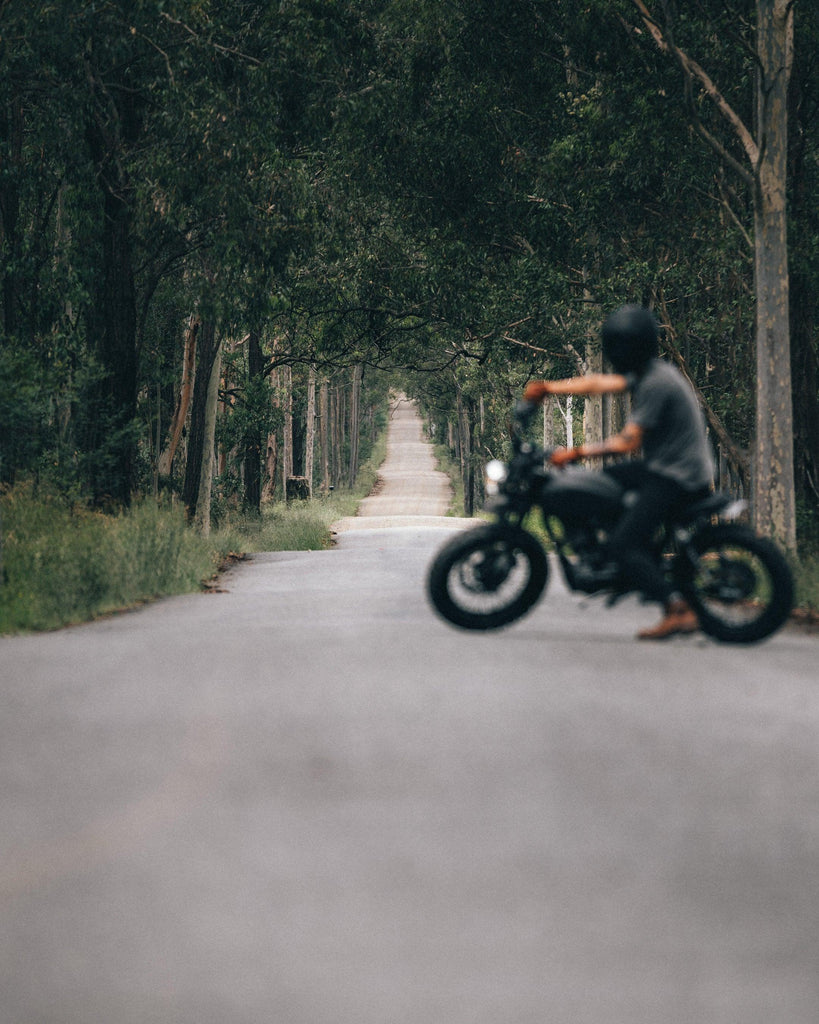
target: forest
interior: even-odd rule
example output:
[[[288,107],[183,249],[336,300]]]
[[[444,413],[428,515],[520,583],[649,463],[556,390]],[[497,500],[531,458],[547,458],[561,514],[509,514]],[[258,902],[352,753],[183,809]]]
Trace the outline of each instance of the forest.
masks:
[[[467,515],[481,504],[481,463],[505,453],[510,409],[530,378],[572,375],[602,366],[598,332],[606,312],[629,300],[654,308],[663,329],[663,352],[685,372],[703,402],[724,486],[751,498],[757,527],[792,552],[819,533],[819,190],[819,9],[805,0],[279,0],[0,0],[0,482],[7,490],[28,482],[101,510],[127,508],[137,496],[173,492],[200,526],[227,503],[252,513],[288,490],[323,493],[350,483],[378,433],[389,388],[400,387],[419,402],[434,440],[448,447],[463,477]],[[622,411],[609,402],[547,407],[542,431],[557,443],[616,430]]]

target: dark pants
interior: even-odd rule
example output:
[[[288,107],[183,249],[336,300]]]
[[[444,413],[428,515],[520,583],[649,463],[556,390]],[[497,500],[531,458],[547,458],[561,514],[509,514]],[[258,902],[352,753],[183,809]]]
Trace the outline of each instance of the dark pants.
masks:
[[[663,523],[690,503],[706,495],[708,490],[688,491],[672,480],[650,471],[639,461],[632,461],[609,467],[605,471],[631,492],[631,502],[609,538],[610,555],[617,564],[623,581],[628,587],[644,594],[649,599],[667,605],[673,591],[657,564],[652,546],[657,530]]]

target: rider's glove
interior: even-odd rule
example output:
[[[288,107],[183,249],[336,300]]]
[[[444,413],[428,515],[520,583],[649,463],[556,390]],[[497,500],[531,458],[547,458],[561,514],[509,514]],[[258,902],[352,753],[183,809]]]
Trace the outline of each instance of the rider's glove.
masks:
[[[554,450],[550,457],[551,464],[558,467],[571,463],[580,457],[577,448],[568,449],[563,448]]]
[[[526,387],[523,393],[523,399],[527,402],[540,403],[548,391],[548,385],[546,381],[532,381]]]

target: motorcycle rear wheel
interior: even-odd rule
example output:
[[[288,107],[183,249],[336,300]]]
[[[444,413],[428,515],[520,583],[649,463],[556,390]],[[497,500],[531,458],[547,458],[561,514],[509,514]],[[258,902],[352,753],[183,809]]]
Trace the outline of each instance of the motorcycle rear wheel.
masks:
[[[692,540],[696,553],[696,565],[686,567],[683,578],[678,581],[681,589],[697,612],[702,630],[717,640],[734,643],[755,643],[768,637],[781,627],[790,615],[794,600],[793,577],[786,559],[773,543],[741,525],[722,524],[703,531]]]
[[[525,530],[493,525],[472,528],[447,542],[436,556],[428,573],[427,590],[431,603],[440,615],[453,625],[470,630],[490,630],[505,626],[519,619],[528,612],[540,597],[548,578],[548,563],[542,545]]]

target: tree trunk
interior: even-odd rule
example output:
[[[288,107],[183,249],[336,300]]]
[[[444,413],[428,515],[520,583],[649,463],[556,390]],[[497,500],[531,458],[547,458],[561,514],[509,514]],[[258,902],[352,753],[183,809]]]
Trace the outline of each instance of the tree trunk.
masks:
[[[292,382],[292,368],[288,365],[281,368],[281,398],[284,415],[282,450],[282,474],[283,492],[286,496],[287,480],[293,476],[293,405]]]
[[[329,432],[329,391],[327,379],[323,379],[320,388],[320,411],[319,426],[321,457],[322,492],[325,496],[330,489]]]
[[[470,401],[463,397],[459,390],[457,398],[458,416],[458,428],[461,471],[464,493],[464,516],[471,517],[474,513],[474,471],[473,448],[473,410]]]
[[[188,438],[186,466],[183,488],[183,501],[187,509],[188,518],[192,520],[196,516],[202,467],[202,461],[205,442],[205,423],[210,379],[219,346],[216,336],[215,326],[212,322],[206,321],[201,324],[198,337],[198,361],[194,382]]]
[[[262,476],[261,457],[261,436],[258,427],[251,427],[252,433],[245,437],[243,457],[244,481],[245,488],[244,501],[247,511],[260,513]],[[264,374],[265,364],[261,344],[261,338],[258,331],[251,331],[248,337],[248,378],[251,383],[256,384]]]
[[[210,529],[212,487],[215,446],[215,434],[221,372],[221,346],[217,343],[216,350],[211,369],[206,392],[206,402],[204,416],[204,433],[199,485],[196,509],[196,522],[203,536],[209,536]]]
[[[265,480],[262,495],[264,499],[273,500],[275,493],[279,456],[278,432],[274,429],[268,433],[264,460],[265,470]],[[270,374],[271,396],[271,402],[275,410],[279,408],[278,384],[279,376],[279,369],[273,369]]]
[[[343,473],[343,454],[345,438],[344,427],[346,415],[345,404],[345,392],[342,386],[336,385],[331,392],[331,403],[330,414],[331,418],[330,443],[332,484],[337,489],[341,484]]]
[[[543,401],[543,446],[545,450],[550,451],[556,446],[554,425],[555,403],[554,395],[547,395]]]
[[[598,444],[604,439],[604,395],[586,396],[584,401],[583,422],[583,443],[588,444]],[[598,331],[589,329],[586,338],[583,366],[583,373],[603,373],[603,356],[601,339]],[[584,268],[583,272],[584,288],[584,299],[587,309],[599,308],[594,296],[588,285],[589,274]]]
[[[559,398],[556,403],[559,413],[564,423],[565,433],[565,446],[570,449],[574,444],[573,421],[573,396],[567,394],[565,402],[565,406],[561,406]]]
[[[316,379],[315,368],[311,365],[309,369],[306,417],[305,446],[304,473],[308,486],[309,496],[312,497],[313,489],[314,458],[315,448],[316,416]]]
[[[789,318],[789,289],[786,200],[787,155],[787,107],[789,75],[792,62],[793,22],[792,4],[783,0],[757,0],[759,75],[757,90],[760,143],[754,196],[757,377],[756,439],[754,458],[753,509],[756,524],[790,552],[796,553],[796,518],[794,484],[793,434]]]
[[[349,429],[350,445],[348,479],[349,487],[353,489],[358,474],[359,464],[359,448],[361,419],[360,402],[363,368],[360,364],[354,366],[352,381],[349,417]]]
[[[189,410],[195,373],[196,343],[200,322],[197,316],[191,315],[187,329],[185,333],[182,374],[179,398],[175,408],[169,432],[169,445],[159,456],[158,472],[162,476],[171,476],[173,462],[182,434]]]
[[[583,424],[583,443],[588,444],[597,444],[603,440],[603,395],[587,396],[584,401]],[[587,339],[585,355],[585,373],[601,373],[603,368],[603,356],[599,340],[590,336]]]

